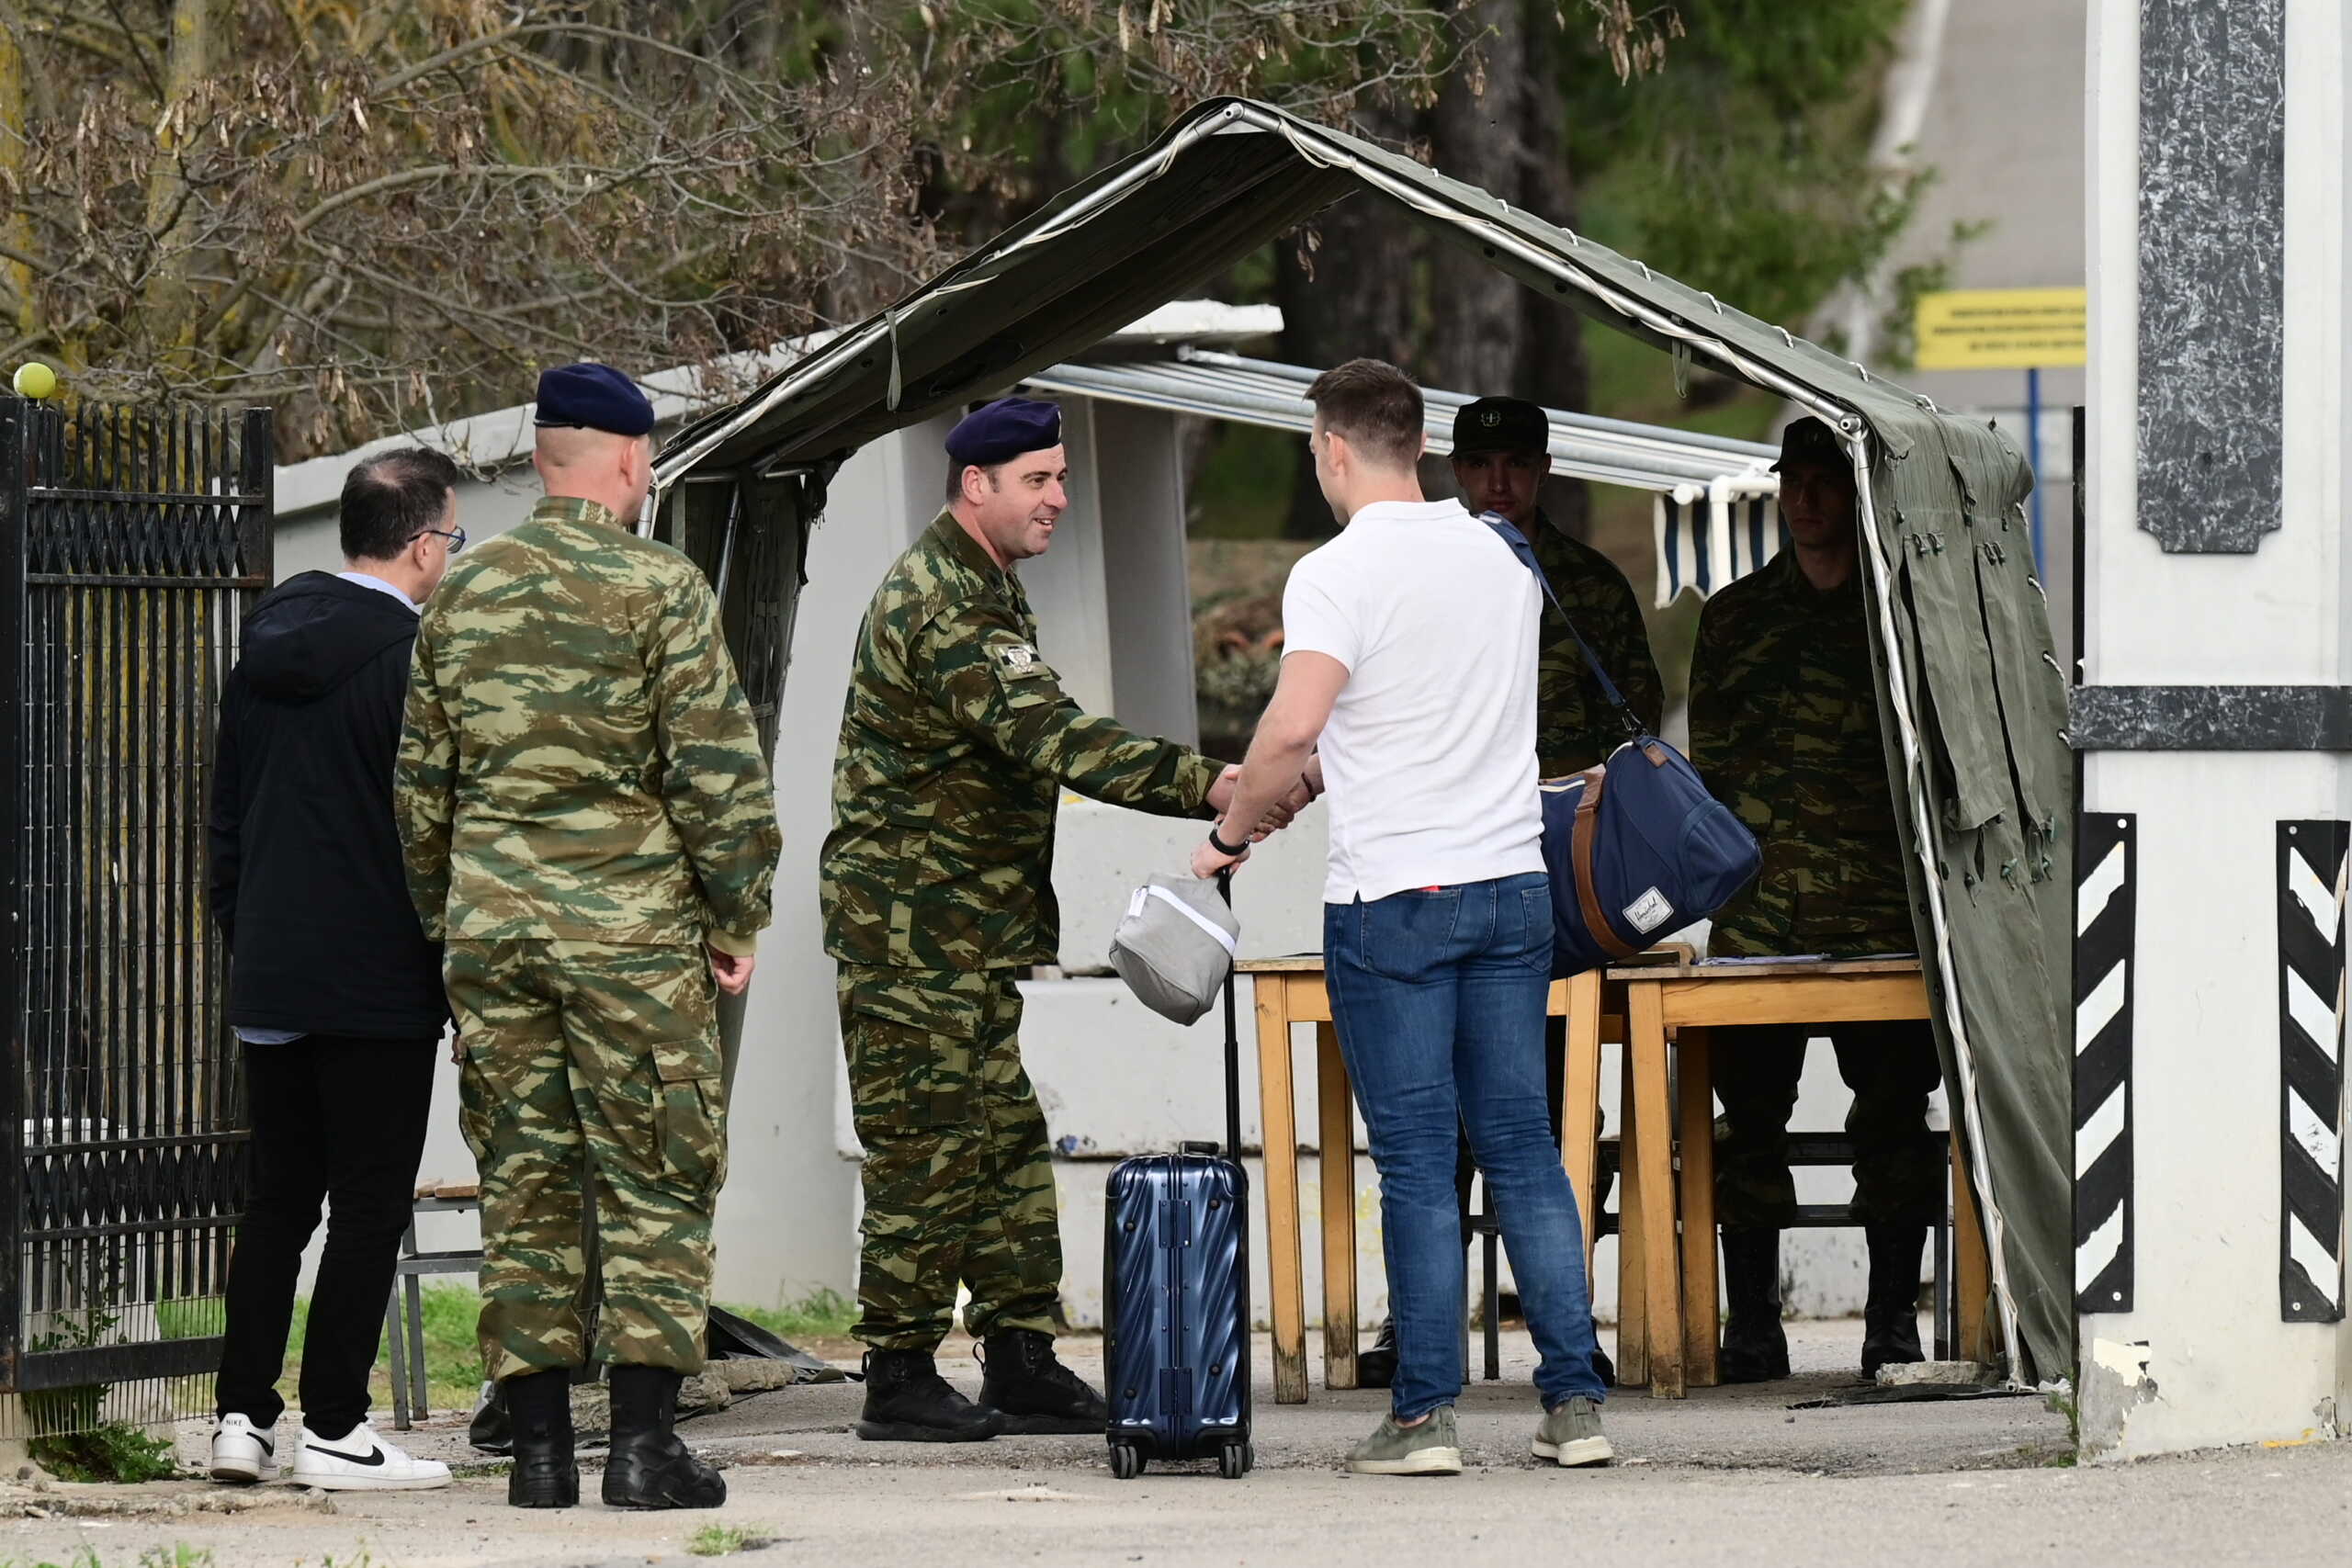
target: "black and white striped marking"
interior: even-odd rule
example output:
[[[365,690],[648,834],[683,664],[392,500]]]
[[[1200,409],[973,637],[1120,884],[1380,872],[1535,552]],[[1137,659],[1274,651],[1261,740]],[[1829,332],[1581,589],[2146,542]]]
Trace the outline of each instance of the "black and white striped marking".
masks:
[[[2342,1120],[2346,846],[2352,826],[2340,820],[2305,820],[2278,824],[2282,1197],[2280,1275],[2282,1320],[2330,1324],[2343,1316],[2342,1230],[2344,1131]]]
[[[2136,817],[2086,812],[2078,837],[2076,874],[2075,1130],[2076,1305],[2081,1313],[2120,1313],[2132,1310],[2133,1240],[2132,1086],[2133,960],[2136,874]]]

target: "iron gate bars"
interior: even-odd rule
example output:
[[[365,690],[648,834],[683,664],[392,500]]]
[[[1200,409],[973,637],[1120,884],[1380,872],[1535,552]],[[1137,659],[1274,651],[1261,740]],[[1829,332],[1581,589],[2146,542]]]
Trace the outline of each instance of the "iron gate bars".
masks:
[[[236,654],[242,618],[271,580],[272,430],[268,412],[51,405],[0,398],[0,1011],[10,1028],[8,1069],[1,1080],[0,1205],[0,1436],[70,1431],[100,1421],[170,1416],[176,1379],[211,1371],[219,1356],[221,1292],[242,1194],[244,1122],[235,1049],[223,1016],[227,953],[206,917],[206,814],[218,697]]]

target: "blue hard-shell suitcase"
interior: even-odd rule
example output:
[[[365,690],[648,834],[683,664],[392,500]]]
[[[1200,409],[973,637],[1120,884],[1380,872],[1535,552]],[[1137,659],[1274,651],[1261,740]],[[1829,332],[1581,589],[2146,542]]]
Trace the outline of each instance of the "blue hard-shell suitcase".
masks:
[[[1151,1461],[1216,1460],[1222,1476],[1237,1479],[1252,1468],[1248,1183],[1238,1155],[1238,1039],[1233,977],[1228,974],[1225,991],[1227,1154],[1209,1143],[1184,1143],[1176,1155],[1131,1157],[1115,1167],[1107,1187],[1105,1249],[1105,1366],[1109,1446],[1114,1473],[1124,1480],[1140,1474]]]

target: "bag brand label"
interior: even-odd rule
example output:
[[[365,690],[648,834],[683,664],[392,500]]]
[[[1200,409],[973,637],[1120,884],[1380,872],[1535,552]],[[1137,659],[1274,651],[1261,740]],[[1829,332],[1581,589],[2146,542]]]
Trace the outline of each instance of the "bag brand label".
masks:
[[[1634,929],[1645,935],[1657,929],[1672,917],[1674,910],[1671,902],[1654,886],[1622,911],[1625,919]]]

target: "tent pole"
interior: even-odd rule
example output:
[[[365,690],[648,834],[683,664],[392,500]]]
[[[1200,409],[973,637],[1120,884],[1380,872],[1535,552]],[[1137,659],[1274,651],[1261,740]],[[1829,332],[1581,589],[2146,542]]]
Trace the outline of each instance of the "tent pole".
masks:
[[[1890,693],[1905,763],[1905,784],[1930,914],[1935,950],[1932,956],[1945,986],[1947,1023],[1952,1037],[1969,1147],[1970,1178],[1982,1214],[1991,1274],[2011,1386],[2023,1386],[2019,1330],[2004,1254],[2005,1224],[1994,1197],[1973,1062],[1951,953],[1943,894],[1936,871],[1938,840],[1921,783],[1923,749],[1912,720],[1894,614],[1892,572],[1876,525],[1866,436],[1849,433],[1847,439],[1855,470],[1863,538],[1868,541]]]

